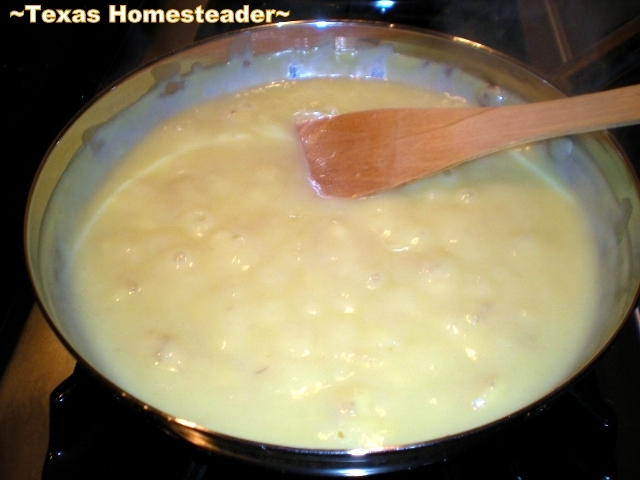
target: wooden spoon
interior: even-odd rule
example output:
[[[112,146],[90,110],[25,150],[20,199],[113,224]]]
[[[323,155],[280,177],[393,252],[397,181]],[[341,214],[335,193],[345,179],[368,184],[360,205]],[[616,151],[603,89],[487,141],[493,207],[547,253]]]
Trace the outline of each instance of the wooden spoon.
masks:
[[[314,188],[321,194],[329,196],[352,197],[374,194],[505,148],[548,138],[640,123],[640,84],[629,87],[563,99],[527,104],[493,107],[411,109],[407,108],[372,110],[321,118],[300,123],[297,127],[307,159]]]

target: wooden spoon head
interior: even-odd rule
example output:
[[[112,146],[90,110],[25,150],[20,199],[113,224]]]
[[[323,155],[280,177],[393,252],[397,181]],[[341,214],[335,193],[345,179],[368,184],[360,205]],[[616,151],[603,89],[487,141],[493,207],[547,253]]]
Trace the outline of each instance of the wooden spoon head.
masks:
[[[442,151],[441,144],[458,143],[458,138],[447,138],[458,133],[450,127],[461,120],[486,109],[467,108],[446,109],[384,109],[350,113],[302,122],[297,127],[309,168],[310,180],[320,195],[346,197],[359,197],[387,190],[419,178],[439,172],[458,163],[458,157]],[[429,127],[425,130],[425,121]]]
[[[345,114],[333,117],[326,117],[299,123],[297,127],[309,168],[311,182],[318,193],[329,196],[350,197],[362,196],[388,188],[387,183],[390,176],[384,172],[393,168],[393,162],[389,161],[393,154],[393,145],[388,142],[380,144],[374,140],[381,135],[378,129],[370,129],[369,121],[362,116]],[[358,161],[362,156],[368,158],[367,162]],[[368,150],[374,149],[373,158]]]

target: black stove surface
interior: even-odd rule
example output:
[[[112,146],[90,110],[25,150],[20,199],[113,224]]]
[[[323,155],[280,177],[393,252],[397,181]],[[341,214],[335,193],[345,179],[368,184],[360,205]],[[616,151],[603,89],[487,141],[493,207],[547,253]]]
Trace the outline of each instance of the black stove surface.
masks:
[[[278,0],[252,3],[251,8],[277,8],[291,11],[291,19],[364,19],[428,28],[477,41],[542,70],[569,94],[640,83],[640,26],[640,2],[608,1],[606,12],[597,0],[541,2],[530,0],[401,0],[393,2],[362,0]],[[393,478],[467,479],[472,478],[515,479],[571,478],[580,479],[640,479],[640,318],[631,318],[612,347],[585,377],[533,418],[515,428],[506,428],[500,436],[439,464],[381,477]],[[5,144],[20,146],[12,153],[18,168],[7,222],[11,246],[21,252],[21,223],[29,184],[50,142],[77,110],[97,92],[140,63],[151,38],[158,33],[158,26],[141,24],[49,25],[10,22],[6,30],[9,41],[2,72],[9,89],[5,114]],[[279,472],[267,471],[203,452],[161,431],[156,424],[141,419],[80,367],[52,394],[50,446],[43,473],[44,479],[131,478],[203,479],[237,477],[244,471],[263,478],[292,476]],[[21,255],[9,258],[5,275],[13,280],[3,292],[4,308],[0,326],[0,375],[33,299]],[[540,28],[542,16],[554,14],[565,27],[566,45],[573,57],[550,50],[542,57],[532,49],[531,29]],[[636,126],[614,131],[639,172],[640,130]],[[582,41],[610,37],[631,23],[631,34],[601,51],[583,46]],[[197,31],[196,41],[239,26],[205,24]],[[168,8],[168,2],[141,0],[126,2],[129,8]],[[106,10],[106,5],[93,1],[66,2],[63,7]],[[211,0],[206,8],[239,8],[244,3],[233,0]],[[24,5],[11,3],[8,8],[22,10]],[[555,9],[542,11],[541,5],[553,4]],[[535,40],[544,46],[545,34]],[[43,10],[61,5],[42,5]],[[598,15],[608,20],[598,23]]]

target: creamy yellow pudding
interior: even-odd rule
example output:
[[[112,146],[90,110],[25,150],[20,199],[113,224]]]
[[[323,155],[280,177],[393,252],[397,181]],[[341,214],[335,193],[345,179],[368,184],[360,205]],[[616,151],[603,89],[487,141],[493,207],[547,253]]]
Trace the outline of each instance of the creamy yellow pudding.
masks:
[[[309,185],[294,122],[311,116],[390,106],[464,106],[464,99],[385,81],[342,79],[283,81],[200,103],[162,122],[127,154],[88,203],[73,255],[70,299],[97,368],[115,383],[154,408],[221,433],[274,444],[318,448],[376,448],[428,440],[470,429],[512,413],[551,391],[573,371],[590,332],[596,295],[597,254],[587,219],[573,195],[545,167],[550,160],[544,144],[497,154],[381,195],[355,200],[320,197]]]

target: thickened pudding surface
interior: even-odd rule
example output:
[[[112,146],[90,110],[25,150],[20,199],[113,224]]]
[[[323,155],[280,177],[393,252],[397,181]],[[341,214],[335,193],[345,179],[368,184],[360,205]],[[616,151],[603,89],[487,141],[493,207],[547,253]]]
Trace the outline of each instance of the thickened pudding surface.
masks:
[[[384,107],[465,107],[464,99],[385,80],[323,79],[278,82],[199,103],[167,119],[130,150],[102,184],[83,211],[82,226],[73,250],[69,304],[91,351],[91,361],[109,380],[144,402],[167,413],[220,433],[274,444],[326,449],[369,448],[408,444],[461,432],[513,413],[553,390],[573,372],[592,325],[596,291],[597,254],[587,218],[572,193],[547,168],[552,160],[544,143],[496,154],[389,192],[362,199],[322,198],[311,187],[294,123],[313,116]]]

